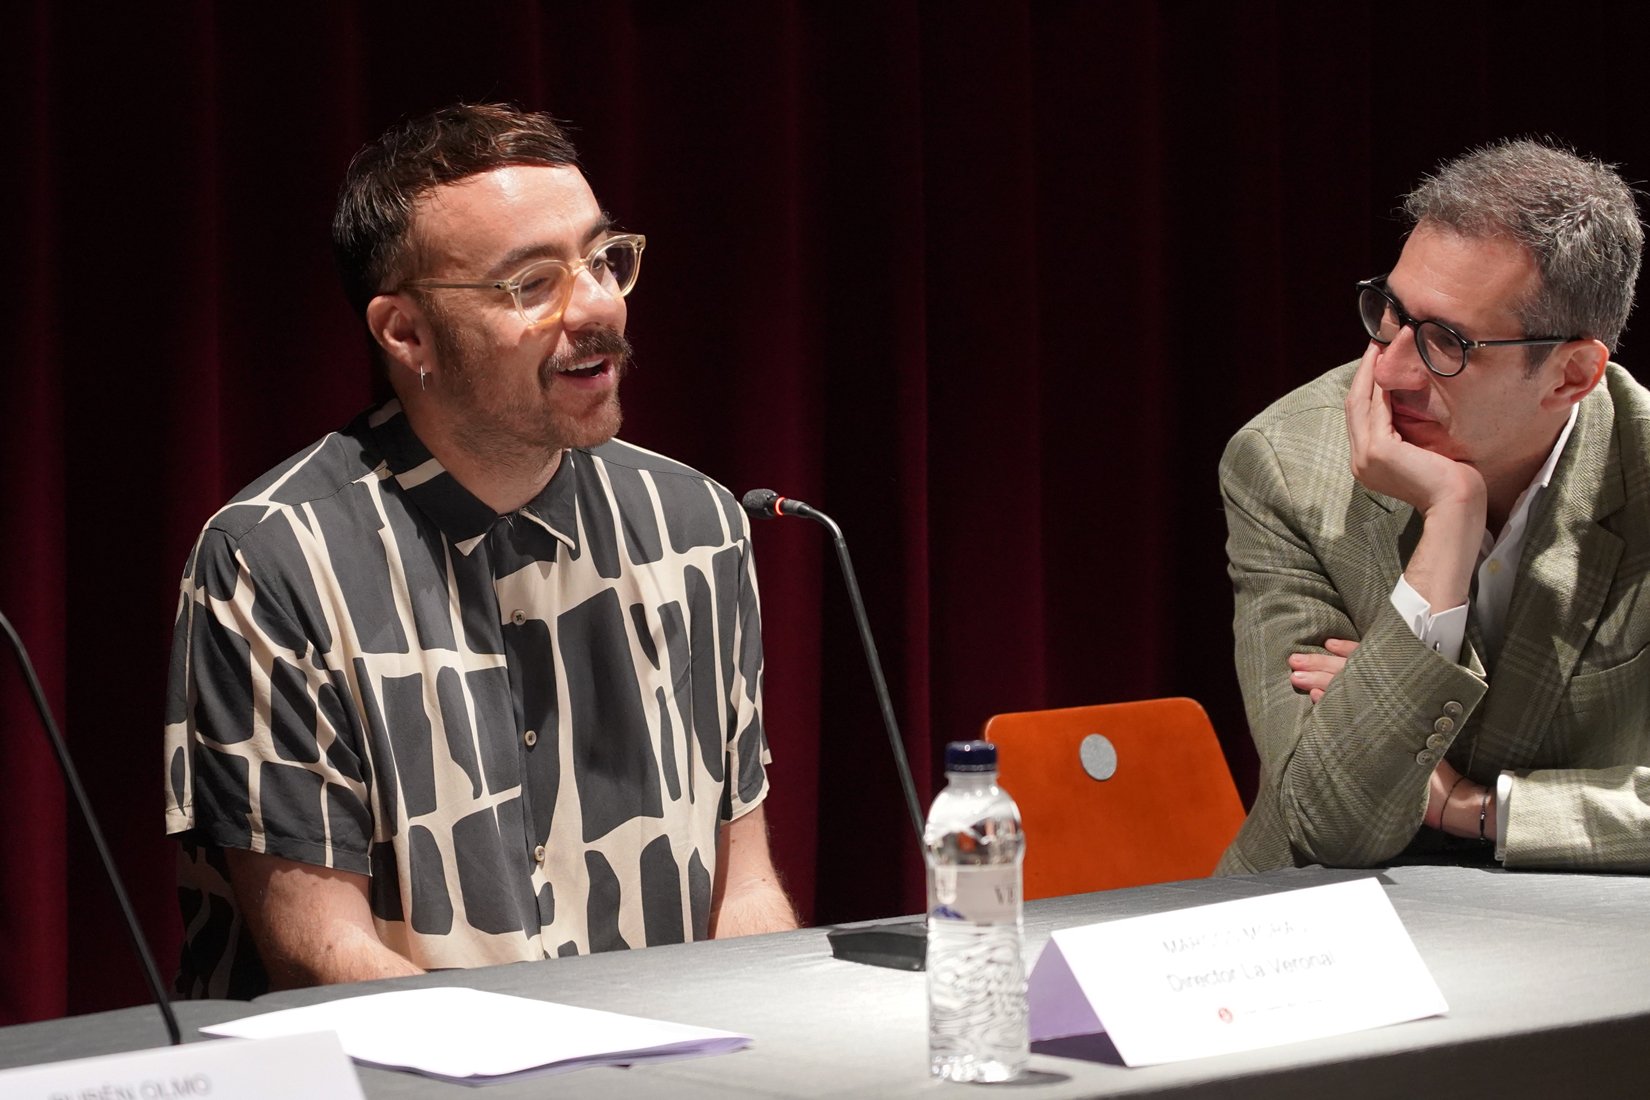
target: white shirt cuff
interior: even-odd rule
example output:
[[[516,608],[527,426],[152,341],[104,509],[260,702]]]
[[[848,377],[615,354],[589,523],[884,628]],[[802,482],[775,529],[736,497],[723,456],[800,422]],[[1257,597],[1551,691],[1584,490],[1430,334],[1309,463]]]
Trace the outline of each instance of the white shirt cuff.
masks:
[[[1507,824],[1509,815],[1510,798],[1513,787],[1513,772],[1504,770],[1498,776],[1495,795],[1497,807],[1497,815],[1495,843],[1495,857],[1497,861],[1504,861]]]
[[[1401,575],[1390,597],[1391,604],[1419,640],[1451,662],[1458,662],[1464,637],[1468,611],[1468,605],[1464,604],[1437,614],[1432,613],[1431,605],[1409,585],[1406,578]]]

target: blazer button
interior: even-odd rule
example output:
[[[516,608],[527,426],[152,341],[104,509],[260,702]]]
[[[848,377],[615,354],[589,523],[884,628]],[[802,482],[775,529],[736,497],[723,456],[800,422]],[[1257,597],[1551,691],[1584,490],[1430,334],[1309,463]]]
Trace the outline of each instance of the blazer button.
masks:
[[[1436,733],[1428,737],[1426,742],[1427,748],[1435,752],[1440,751],[1446,748],[1447,738],[1442,734]]]
[[[1442,709],[1444,714],[1454,718],[1460,717],[1463,713],[1464,709],[1458,701],[1449,701],[1444,704]]]
[[[1432,726],[1437,733],[1444,734],[1451,733],[1455,727],[1455,722],[1449,717],[1439,717]]]
[[[1425,766],[1430,766],[1435,764],[1437,759],[1435,752],[1428,750],[1423,750],[1416,755],[1415,759],[1418,765]]]
[[[535,848],[533,855],[535,862],[543,864],[546,854],[546,849],[544,845],[540,845]]]

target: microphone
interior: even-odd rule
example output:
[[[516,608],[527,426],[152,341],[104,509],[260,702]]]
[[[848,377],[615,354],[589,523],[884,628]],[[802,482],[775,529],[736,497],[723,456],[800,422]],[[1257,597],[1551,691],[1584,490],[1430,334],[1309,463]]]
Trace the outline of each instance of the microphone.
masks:
[[[904,795],[919,854],[924,852],[924,823],[908,761],[847,545],[840,527],[828,515],[797,499],[782,496],[771,489],[752,489],[744,495],[740,503],[751,516],[764,519],[785,516],[808,518],[826,527],[831,534]],[[926,930],[923,924],[899,923],[833,929],[827,936],[836,957],[867,964],[914,971],[924,969],[926,949]]]
[[[830,518],[810,505],[793,498],[785,497],[770,489],[753,489],[745,494],[741,502],[746,511],[755,516],[763,519],[789,515],[813,519],[829,528],[838,540],[842,538],[840,530]]]
[[[179,1025],[169,999],[166,994],[157,967],[149,950],[90,803],[71,760],[65,743],[52,717],[39,681],[19,635],[4,615],[0,613],[0,626],[15,651],[41,721],[55,754],[66,784],[93,841],[108,881],[115,895],[128,932],[157,1006],[162,1015],[173,1046],[181,1043]]]

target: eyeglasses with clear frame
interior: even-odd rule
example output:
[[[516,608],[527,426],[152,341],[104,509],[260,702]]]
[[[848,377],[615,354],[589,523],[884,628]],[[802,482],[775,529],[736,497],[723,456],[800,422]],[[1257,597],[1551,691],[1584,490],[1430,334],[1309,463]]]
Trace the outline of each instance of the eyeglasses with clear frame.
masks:
[[[646,238],[639,234],[617,234],[599,242],[582,258],[571,262],[553,258],[534,261],[510,278],[483,282],[451,282],[419,279],[406,281],[403,286],[427,289],[477,289],[503,291],[510,295],[517,310],[530,328],[555,324],[566,310],[580,271],[588,272],[605,292],[616,297],[626,297],[635,285]]]
[[[1444,323],[1433,320],[1418,320],[1410,316],[1385,286],[1387,275],[1358,282],[1360,316],[1368,336],[1382,346],[1390,346],[1404,326],[1414,328],[1416,346],[1426,367],[1440,377],[1453,377],[1465,369],[1470,351],[1486,347],[1556,345],[1568,342],[1575,337],[1550,337],[1492,340],[1469,340]]]

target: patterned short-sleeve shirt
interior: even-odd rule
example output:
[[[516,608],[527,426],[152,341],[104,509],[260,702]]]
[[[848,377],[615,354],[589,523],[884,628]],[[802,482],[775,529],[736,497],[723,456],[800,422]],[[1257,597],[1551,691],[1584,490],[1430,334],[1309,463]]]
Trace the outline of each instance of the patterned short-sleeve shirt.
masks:
[[[685,466],[619,441],[569,452],[536,500],[502,518],[464,489],[425,449],[395,402],[364,415],[249,486],[207,523],[182,579],[166,714],[167,832],[183,835],[179,893],[186,928],[179,991],[196,996],[253,996],[268,980],[236,909],[221,849],[240,848],[370,876],[369,897],[380,939],[423,968],[472,966],[703,938],[707,931],[719,829],[767,796],[759,608],[745,514],[727,490]]]

